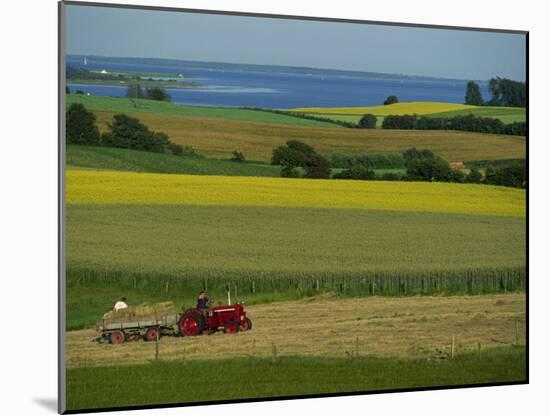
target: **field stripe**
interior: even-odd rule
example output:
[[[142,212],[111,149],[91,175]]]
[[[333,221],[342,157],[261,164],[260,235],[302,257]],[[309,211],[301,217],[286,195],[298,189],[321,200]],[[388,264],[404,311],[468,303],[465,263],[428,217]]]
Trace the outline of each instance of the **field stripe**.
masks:
[[[79,171],[67,171],[67,204],[87,203],[92,204],[154,204],[177,205],[272,206],[370,209],[382,210],[436,212],[510,216],[525,216],[526,198],[523,190],[502,187],[445,183],[352,181],[270,178],[262,177],[240,177],[154,174],[146,173]]]

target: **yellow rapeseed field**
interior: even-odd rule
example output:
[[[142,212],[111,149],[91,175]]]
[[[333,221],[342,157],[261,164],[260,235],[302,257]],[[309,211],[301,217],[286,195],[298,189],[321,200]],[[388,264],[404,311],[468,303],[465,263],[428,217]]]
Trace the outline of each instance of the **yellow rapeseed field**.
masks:
[[[308,113],[327,114],[359,115],[372,114],[377,116],[396,115],[415,114],[422,115],[475,108],[477,107],[468,105],[448,103],[432,102],[406,102],[388,105],[384,105],[367,107],[349,107],[327,108],[298,108],[290,110],[292,111]]]
[[[68,204],[133,204],[261,206],[340,208],[350,208],[404,211],[420,211],[511,216],[525,216],[525,190],[479,185],[415,182],[392,182],[292,179],[260,177],[240,177],[156,174],[142,173],[69,170],[66,174],[67,184],[66,199]]]

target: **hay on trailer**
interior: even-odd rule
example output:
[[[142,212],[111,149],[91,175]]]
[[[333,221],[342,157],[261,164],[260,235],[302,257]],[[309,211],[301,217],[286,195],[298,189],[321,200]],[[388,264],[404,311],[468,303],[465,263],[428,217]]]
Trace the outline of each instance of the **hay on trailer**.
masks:
[[[104,316],[105,319],[114,320],[141,317],[147,317],[152,316],[159,317],[172,314],[176,314],[175,308],[173,302],[162,302],[153,304],[145,303],[135,306],[130,306],[124,309],[119,310],[115,312],[113,310]]]

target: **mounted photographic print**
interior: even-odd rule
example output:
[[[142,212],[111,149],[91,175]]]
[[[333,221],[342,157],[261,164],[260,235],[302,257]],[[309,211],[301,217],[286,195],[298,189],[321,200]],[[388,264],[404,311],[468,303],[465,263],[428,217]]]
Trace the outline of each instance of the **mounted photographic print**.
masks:
[[[527,383],[527,109],[527,32],[147,7],[60,2],[60,413],[331,396],[486,385]]]

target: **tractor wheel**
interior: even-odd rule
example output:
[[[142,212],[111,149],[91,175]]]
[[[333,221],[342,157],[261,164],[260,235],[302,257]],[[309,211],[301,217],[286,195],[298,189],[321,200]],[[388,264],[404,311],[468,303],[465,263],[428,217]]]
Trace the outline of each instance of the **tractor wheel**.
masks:
[[[252,329],[252,323],[250,319],[246,318],[241,322],[240,327],[240,331],[248,331]]]
[[[124,343],[125,339],[125,335],[123,331],[121,330],[116,330],[118,331],[113,331],[110,336],[110,342],[114,344],[120,344]]]
[[[184,314],[178,323],[179,331],[182,336],[193,336],[200,335],[203,331],[206,325],[204,317],[200,312],[196,311],[189,311]]]
[[[234,334],[238,332],[240,328],[239,324],[234,321],[229,321],[225,323],[224,328],[224,333],[229,334]]]
[[[156,327],[152,327],[148,328],[145,334],[144,339],[147,341],[157,341],[158,338],[160,338],[160,330]]]

